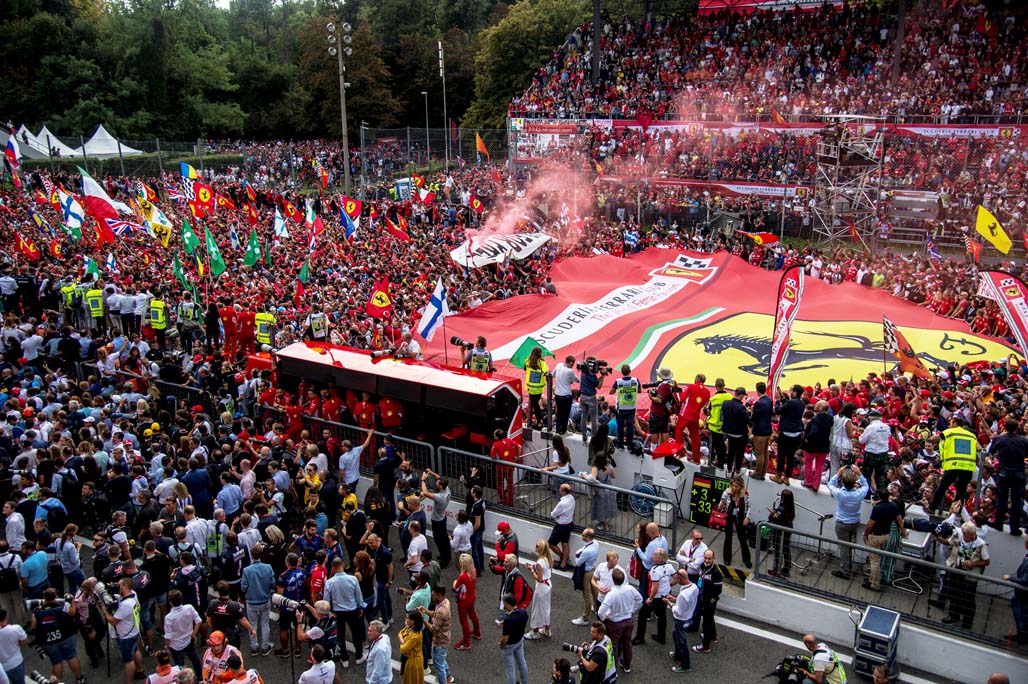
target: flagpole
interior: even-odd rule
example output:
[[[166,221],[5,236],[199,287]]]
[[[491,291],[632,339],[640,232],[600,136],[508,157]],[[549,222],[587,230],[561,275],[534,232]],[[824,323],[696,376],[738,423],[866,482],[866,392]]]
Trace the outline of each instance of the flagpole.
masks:
[[[444,364],[449,367],[448,357],[448,353],[449,339],[446,333],[445,320],[445,315],[442,315],[442,325],[444,340]]]

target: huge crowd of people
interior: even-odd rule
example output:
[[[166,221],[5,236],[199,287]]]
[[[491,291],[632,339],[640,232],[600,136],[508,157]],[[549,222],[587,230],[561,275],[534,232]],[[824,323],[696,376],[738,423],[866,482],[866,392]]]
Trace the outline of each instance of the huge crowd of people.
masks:
[[[770,117],[772,113],[803,118],[835,113],[937,117],[942,124],[973,120],[973,114],[1012,115],[1024,109],[1025,28],[1017,13],[988,14],[983,6],[964,3],[925,6],[906,13],[899,82],[891,81],[896,34],[895,17],[865,4],[846,4],[840,8],[828,3],[818,11],[756,12],[747,14],[709,13],[697,17],[671,18],[648,24],[629,19],[606,22],[601,29],[600,72],[595,84],[592,78],[592,25],[582,24],[539,71],[528,90],[510,103],[511,116],[562,118],[634,118],[641,113],[659,117],[752,120],[757,116]]]

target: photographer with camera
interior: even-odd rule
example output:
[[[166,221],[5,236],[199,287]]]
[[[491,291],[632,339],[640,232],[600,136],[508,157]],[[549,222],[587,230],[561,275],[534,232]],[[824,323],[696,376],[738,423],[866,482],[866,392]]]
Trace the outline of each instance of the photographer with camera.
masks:
[[[576,369],[580,372],[579,395],[580,414],[579,412],[580,430],[583,442],[587,442],[589,435],[595,434],[599,423],[598,404],[597,394],[610,370],[606,362],[590,356],[582,363],[577,364]]]
[[[44,591],[42,600],[38,605],[33,607],[29,631],[35,634],[35,641],[42,647],[50,661],[53,676],[60,680],[64,671],[64,662],[68,663],[79,684],[85,681],[77,655],[76,637],[77,629],[75,617],[77,613],[76,606],[70,595],[59,601],[56,589],[49,588]]]
[[[80,587],[74,598],[76,607],[78,626],[91,667],[96,668],[104,654],[102,644],[106,634],[105,622],[99,605],[100,599],[96,587],[98,580],[92,577],[86,579]]]
[[[464,349],[467,350],[462,367],[477,372],[494,372],[492,353],[486,350],[487,341],[485,337],[479,335],[474,346],[457,337],[451,337],[450,343],[455,346],[460,346]]]
[[[114,627],[116,640],[124,670],[126,684],[132,684],[134,679],[144,679],[142,657],[138,648],[140,619],[140,603],[132,588],[132,578],[124,577],[118,581],[118,600],[113,615],[105,602],[99,603],[105,620]]]
[[[582,684],[610,684],[616,680],[617,674],[617,666],[614,658],[612,642],[606,634],[606,627],[602,621],[593,621],[590,626],[590,643],[583,642],[578,648],[570,644],[562,644],[563,650],[576,653],[579,661],[578,665]]]

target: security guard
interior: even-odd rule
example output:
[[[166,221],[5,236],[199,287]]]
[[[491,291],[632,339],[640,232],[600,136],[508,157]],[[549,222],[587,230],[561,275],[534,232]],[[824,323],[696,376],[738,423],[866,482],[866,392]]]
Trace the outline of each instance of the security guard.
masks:
[[[159,296],[155,296],[150,302],[149,307],[149,323],[151,328],[154,332],[156,337],[158,348],[162,350],[166,349],[166,333],[168,320],[167,315],[167,305]]]
[[[198,305],[194,302],[192,293],[187,291],[183,295],[183,299],[178,305],[176,313],[178,321],[178,328],[183,351],[187,354],[192,354],[193,340],[193,335],[201,329],[199,322],[201,313]]]
[[[727,450],[726,439],[722,431],[723,422],[722,413],[722,404],[733,397],[725,389],[725,382],[723,378],[717,378],[715,382],[715,393],[710,397],[707,408],[706,426],[710,434],[711,447],[709,459],[710,463],[719,467],[727,462]]]
[[[72,278],[68,277],[61,286],[60,289],[64,311],[63,323],[66,325],[74,325],[73,317],[74,315],[74,298],[76,286]]]
[[[627,364],[623,364],[620,369],[623,376],[614,382],[609,394],[616,395],[617,408],[616,419],[618,433],[615,444],[616,448],[626,448],[631,449],[634,441],[637,398],[641,388],[639,380],[631,375],[631,367]]]
[[[265,345],[271,346],[272,342],[274,329],[276,322],[274,315],[266,311],[263,311],[255,315],[255,336],[258,346]]]
[[[104,314],[103,292],[100,281],[96,281],[86,292],[84,298],[86,309],[92,320],[93,327],[97,330],[103,332],[106,327],[106,318]]]
[[[942,459],[943,475],[931,503],[930,509],[938,510],[945,495],[951,485],[955,485],[958,498],[962,496],[977,467],[977,449],[978,443],[976,435],[967,429],[963,418],[955,417],[951,420],[954,425],[941,433],[939,451]]]
[[[486,350],[486,338],[479,336],[476,341],[475,347],[468,352],[465,358],[464,367],[477,372],[490,372],[493,368],[493,361],[491,353]]]

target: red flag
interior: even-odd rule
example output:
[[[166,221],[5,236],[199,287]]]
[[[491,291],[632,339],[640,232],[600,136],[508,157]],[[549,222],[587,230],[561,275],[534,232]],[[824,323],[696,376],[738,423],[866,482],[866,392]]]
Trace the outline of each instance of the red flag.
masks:
[[[758,245],[769,245],[778,242],[779,238],[772,233],[767,232],[757,233],[752,233],[740,231],[741,234],[753,240]]]
[[[362,200],[357,200],[344,196],[342,199],[343,205],[343,209],[345,212],[351,219],[356,220],[361,215],[362,209]]]
[[[246,203],[244,206],[244,213],[247,221],[250,226],[256,225],[258,221],[258,213],[254,205],[250,203]]]
[[[370,218],[373,220],[377,219],[379,214],[377,204],[373,203],[370,205],[369,214]]]
[[[408,243],[412,240],[406,230],[406,222],[400,216],[400,219],[403,223],[403,229],[387,217],[385,221],[387,231],[396,238]]]
[[[425,181],[424,177],[419,176],[415,174],[412,174],[411,179],[414,184],[417,188],[423,188]]]
[[[215,196],[212,188],[208,185],[194,180],[194,185],[195,203],[200,206],[208,210],[213,210],[215,206]]]
[[[854,219],[851,217],[849,224],[849,233],[851,237],[854,242],[860,242],[861,240],[858,232],[856,228]]]
[[[453,120],[451,120],[451,142],[455,144],[458,142],[458,128],[456,122]]]
[[[256,202],[256,193],[252,185],[251,185],[244,180],[243,185],[247,198],[252,202]]]
[[[793,266],[783,272],[780,282],[768,375],[768,387],[772,393],[777,392],[781,379],[786,367],[789,348],[789,342],[802,297],[804,270],[802,266]]]
[[[46,195],[42,191],[37,189],[35,193],[35,200],[37,204],[45,206],[48,202]]]
[[[305,292],[305,287],[303,281],[297,278],[296,285],[294,295],[294,305],[298,310],[301,306]]]
[[[982,243],[978,242],[970,237],[965,235],[965,244],[967,253],[971,255],[974,263],[979,263],[981,256],[983,247]]]
[[[221,193],[216,193],[216,205],[220,208],[228,209],[233,210],[237,210],[237,207],[233,200],[227,196]]]
[[[16,250],[31,261],[38,261],[41,255],[38,249],[31,240],[31,238],[27,239],[19,233],[17,235]]]
[[[776,109],[772,108],[770,111],[771,118],[773,123],[777,125],[782,125],[787,123],[787,121]]]
[[[49,252],[51,256],[57,259],[63,260],[64,257],[61,245],[55,240],[51,240],[49,248]]]
[[[592,163],[597,174],[597,176],[602,176],[604,170],[602,165],[596,160],[592,160]]]
[[[377,318],[388,318],[392,315],[393,307],[389,290],[389,282],[388,278],[384,278],[375,282],[364,311],[370,316]]]
[[[482,213],[485,208],[483,203],[475,196],[471,196],[469,203],[471,207],[477,212]]]
[[[283,199],[283,212],[285,216],[297,223],[301,225],[304,221],[304,215],[299,211],[287,200]]]

